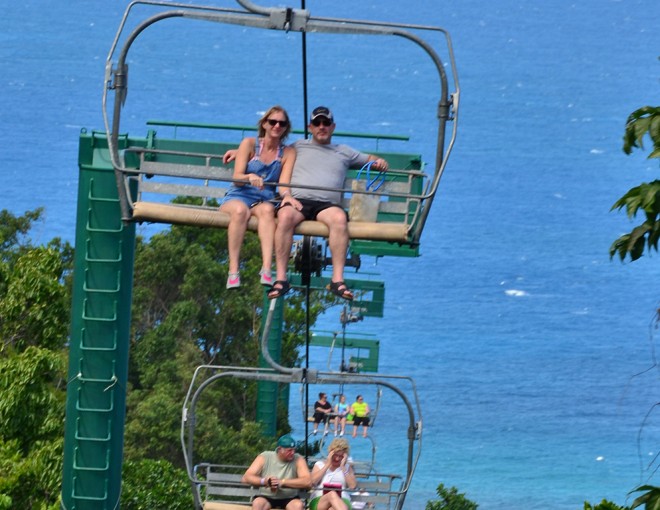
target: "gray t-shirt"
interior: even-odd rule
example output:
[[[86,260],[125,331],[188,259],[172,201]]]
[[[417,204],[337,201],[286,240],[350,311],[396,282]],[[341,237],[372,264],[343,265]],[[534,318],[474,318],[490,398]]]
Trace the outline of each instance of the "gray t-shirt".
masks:
[[[264,465],[260,474],[262,478],[275,477],[281,479],[290,479],[297,478],[297,467],[296,462],[300,456],[296,453],[292,462],[285,462],[280,459],[275,451],[265,451],[260,454],[264,459]],[[298,489],[289,487],[279,488],[276,492],[272,492],[269,487],[259,487],[259,494],[270,498],[279,499],[296,497],[299,493]]]
[[[292,145],[296,151],[296,158],[292,173],[291,186],[299,185],[314,186],[339,189],[343,188],[347,170],[353,167],[359,167],[367,163],[369,155],[357,151],[347,145],[335,144],[319,144],[310,139],[296,141]],[[341,202],[341,192],[335,192],[326,190],[299,188],[291,187],[291,193],[296,198],[331,202],[336,204]]]

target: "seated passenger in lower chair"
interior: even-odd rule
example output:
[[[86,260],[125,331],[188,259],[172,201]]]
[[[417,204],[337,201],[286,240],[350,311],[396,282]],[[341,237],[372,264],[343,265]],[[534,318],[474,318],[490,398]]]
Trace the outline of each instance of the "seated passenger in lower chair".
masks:
[[[324,435],[327,435],[328,431],[329,419],[333,409],[330,403],[328,403],[326,393],[321,392],[319,395],[319,400],[314,403],[314,412],[313,416],[314,424],[313,434],[316,435],[318,431],[318,426],[322,421],[324,424]]]
[[[328,458],[315,464],[312,471],[312,483],[317,489],[313,492],[309,510],[351,510],[350,496],[344,490],[356,488],[357,483],[353,469],[349,461],[349,444],[344,438],[336,438],[330,443]]]
[[[305,506],[299,495],[300,490],[310,489],[311,483],[311,477],[304,458],[295,452],[296,443],[290,435],[286,435],[279,438],[276,451],[265,451],[258,455],[243,476],[242,482],[259,487],[259,495],[254,498],[251,505],[252,510],[268,510],[272,509],[295,510],[303,510]]]

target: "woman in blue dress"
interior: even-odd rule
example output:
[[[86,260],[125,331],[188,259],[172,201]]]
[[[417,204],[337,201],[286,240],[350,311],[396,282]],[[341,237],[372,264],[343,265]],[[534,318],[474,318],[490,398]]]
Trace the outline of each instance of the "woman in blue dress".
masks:
[[[258,136],[245,138],[240,144],[236,154],[233,178],[237,181],[229,189],[219,209],[229,214],[228,237],[229,272],[227,282],[227,289],[240,288],[240,252],[250,216],[255,216],[258,220],[258,233],[260,240],[262,256],[262,267],[260,273],[260,284],[268,286],[272,285],[271,268],[272,264],[275,226],[275,205],[273,201],[276,195],[276,183],[288,184],[291,178],[291,174],[296,155],[294,148],[285,146],[284,142],[291,129],[289,117],[286,111],[281,106],[272,106],[261,118],[258,123]]]

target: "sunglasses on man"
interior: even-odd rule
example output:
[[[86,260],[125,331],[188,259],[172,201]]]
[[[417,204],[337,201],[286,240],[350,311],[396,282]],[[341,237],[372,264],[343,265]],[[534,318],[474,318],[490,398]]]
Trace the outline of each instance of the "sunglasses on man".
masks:
[[[316,127],[322,125],[326,127],[328,127],[332,125],[332,121],[328,119],[315,119],[311,121],[311,124]]]

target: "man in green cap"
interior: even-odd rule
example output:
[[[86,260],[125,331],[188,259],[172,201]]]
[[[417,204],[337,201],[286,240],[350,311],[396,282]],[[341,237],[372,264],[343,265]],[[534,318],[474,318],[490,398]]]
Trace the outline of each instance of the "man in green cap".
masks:
[[[250,485],[259,487],[259,495],[252,500],[252,510],[269,510],[273,509],[294,510],[304,510],[304,504],[299,495],[300,490],[308,490],[311,486],[311,475],[303,457],[295,453],[296,441],[289,435],[284,435],[278,439],[276,451],[265,451],[258,455],[243,476],[242,481]]]

